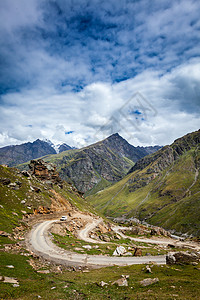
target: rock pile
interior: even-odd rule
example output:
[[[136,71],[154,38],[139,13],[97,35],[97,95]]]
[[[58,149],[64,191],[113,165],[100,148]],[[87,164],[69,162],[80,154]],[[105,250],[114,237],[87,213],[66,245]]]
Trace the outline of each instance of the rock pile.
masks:
[[[61,183],[62,183],[61,177],[60,179],[58,172],[56,170],[56,166],[51,163],[47,163],[45,162],[41,159],[37,160],[31,160],[29,167],[32,175],[50,185],[56,184],[60,184],[62,187]]]

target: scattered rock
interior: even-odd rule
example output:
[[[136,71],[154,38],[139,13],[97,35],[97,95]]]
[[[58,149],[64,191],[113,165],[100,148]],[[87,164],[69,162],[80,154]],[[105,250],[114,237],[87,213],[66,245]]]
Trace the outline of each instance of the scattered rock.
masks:
[[[199,255],[195,253],[184,252],[180,251],[181,252],[169,253],[167,254],[166,259],[167,264],[190,264],[194,262],[198,263],[200,259],[200,255]]]
[[[12,265],[8,265],[5,267],[10,268],[14,268],[14,266]]]
[[[147,278],[141,281],[140,282],[141,285],[144,286],[148,286],[155,283],[159,281],[159,279],[157,278],[151,279],[153,278]]]
[[[0,231],[0,236],[5,237],[9,237],[10,235],[10,234],[4,231]]]
[[[21,204],[25,204],[26,202],[27,201],[23,200],[22,199]]]
[[[83,245],[82,247],[88,250],[91,250],[92,248],[92,246],[90,245]]]
[[[142,250],[140,248],[136,247],[134,254],[134,256],[142,256]]]
[[[121,246],[118,246],[113,253],[114,256],[121,255],[123,255],[126,251],[125,247]]]
[[[122,286],[128,286],[128,282],[126,278],[124,277],[121,278],[113,282],[112,285],[117,284],[115,285]]]
[[[100,237],[99,235],[100,239],[106,242],[110,242],[110,238],[108,236],[104,235],[100,235]]]
[[[98,249],[100,247],[98,245],[94,245],[93,247],[94,249]],[[109,247],[109,246],[108,245],[108,247]],[[106,248],[107,248],[107,247],[106,246]]]
[[[100,224],[99,223],[98,227],[101,233],[107,233],[108,231],[108,229],[104,226]]]
[[[19,287],[19,284],[13,284],[13,287]]]
[[[102,287],[103,287],[108,285],[109,284],[103,281],[101,281],[98,285]]]
[[[11,183],[7,186],[10,188],[14,190],[18,190],[19,189],[19,185],[18,185],[15,183]]]
[[[126,256],[131,256],[134,255],[130,252],[127,252],[123,255]]]
[[[30,173],[28,171],[24,170],[21,172],[23,176],[24,175],[26,177],[31,177]]]
[[[150,265],[146,265],[145,270],[146,268],[146,273],[152,273],[152,271],[150,267],[148,266]]]
[[[4,277],[3,275],[3,280],[0,280],[4,282],[4,283],[19,284],[18,280],[14,278],[10,277],[5,277],[7,276]]]
[[[9,185],[11,182],[12,181],[8,178],[0,178],[0,183],[2,183],[4,185]]]
[[[45,274],[49,274],[51,272],[48,270],[38,270],[37,273]]]
[[[168,247],[173,248],[177,247],[173,244],[168,244]]]

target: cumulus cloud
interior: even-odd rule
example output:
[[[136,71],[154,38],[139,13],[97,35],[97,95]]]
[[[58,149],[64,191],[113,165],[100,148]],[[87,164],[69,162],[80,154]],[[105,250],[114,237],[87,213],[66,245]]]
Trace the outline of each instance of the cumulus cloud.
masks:
[[[200,66],[199,1],[153,1],[142,0],[138,1],[92,0],[65,1],[61,0],[29,0],[9,0],[0,2],[0,55],[1,59],[0,78],[0,105],[1,111],[0,126],[0,146],[30,141],[40,138],[50,139],[56,143],[65,142],[73,146],[80,147],[105,137],[117,131],[135,145],[165,144],[170,143],[176,138],[199,127],[200,97]],[[138,90],[143,97],[138,96],[128,101]]]

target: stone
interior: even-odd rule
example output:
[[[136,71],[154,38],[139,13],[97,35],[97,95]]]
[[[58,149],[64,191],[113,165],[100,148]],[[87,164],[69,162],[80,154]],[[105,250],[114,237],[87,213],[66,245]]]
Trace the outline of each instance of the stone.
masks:
[[[23,200],[22,199],[21,204],[25,204],[26,202],[27,201]]]
[[[4,231],[0,231],[0,236],[5,237],[11,236],[10,235],[10,234]]]
[[[9,185],[11,182],[12,181],[8,178],[0,178],[0,183],[2,183],[4,185]]]
[[[109,237],[105,235],[102,235],[100,236],[101,240],[102,240],[106,242],[110,242],[110,238]]]
[[[142,256],[142,250],[140,248],[136,247],[134,254],[134,256]]]
[[[3,282],[6,283],[19,284],[18,280],[14,278],[10,277],[6,277],[5,275]]]
[[[94,245],[93,247],[94,249],[98,249],[100,247],[98,245]],[[106,246],[106,248],[107,248],[107,247]]]
[[[23,176],[24,175],[26,177],[31,177],[30,173],[28,171],[24,170],[21,172]]]
[[[151,279],[153,278],[148,278],[144,279],[141,281],[140,282],[141,285],[144,286],[148,286],[155,283],[159,282],[159,280],[160,279],[156,278]]]
[[[146,269],[146,273],[152,273],[152,271],[150,267],[149,266],[148,264],[145,268]]]
[[[181,252],[169,253],[167,254],[166,259],[167,264],[190,264],[194,262],[199,262],[200,258],[200,255],[198,255],[195,253],[184,252],[180,251]]]
[[[7,186],[10,188],[14,190],[18,190],[19,188],[19,186],[15,183],[11,183]]]
[[[130,252],[126,252],[126,253],[122,255],[126,256],[130,256],[134,255]]]
[[[125,247],[121,246],[118,246],[113,253],[114,256],[121,255],[123,255],[126,251]]]
[[[109,284],[103,281],[101,281],[98,285],[102,287],[103,287],[108,285]]]
[[[88,250],[91,250],[92,248],[92,246],[90,245],[83,245],[82,247]]]
[[[45,274],[49,274],[51,272],[48,270],[38,270],[37,273]]]
[[[108,229],[104,226],[100,224],[99,223],[98,227],[101,233],[107,233],[108,231]]]
[[[8,265],[5,267],[10,268],[14,268],[14,266],[12,265]]]
[[[126,278],[123,277],[113,282],[112,285],[117,284],[115,285],[122,286],[128,286],[128,282]]]

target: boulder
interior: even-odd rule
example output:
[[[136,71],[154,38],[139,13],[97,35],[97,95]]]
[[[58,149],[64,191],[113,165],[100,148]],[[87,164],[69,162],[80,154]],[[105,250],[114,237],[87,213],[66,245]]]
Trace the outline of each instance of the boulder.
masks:
[[[98,285],[102,287],[103,287],[108,285],[109,284],[103,281],[101,281]]]
[[[90,245],[83,245],[82,247],[88,250],[91,250],[92,248],[92,246]]]
[[[100,224],[99,223],[98,227],[101,233],[107,233],[108,231],[108,229],[104,226]]]
[[[0,236],[5,237],[11,236],[10,235],[10,234],[4,231],[0,231]]]
[[[125,247],[121,246],[118,246],[113,253],[114,256],[121,255],[123,255],[126,251]]]
[[[142,256],[142,250],[140,248],[136,247],[135,249],[134,256]]]
[[[145,270],[146,268],[146,273],[152,273],[152,271],[150,267],[148,266],[150,265],[146,265]]]
[[[27,177],[31,177],[30,173],[28,171],[24,170],[21,172],[23,176]]]
[[[115,285],[122,286],[128,286],[128,282],[126,278],[124,277],[121,278],[113,282],[112,285],[117,284]]]
[[[148,286],[155,283],[159,282],[159,280],[160,279],[156,278],[151,279],[153,278],[148,278],[144,279],[141,281],[140,282],[141,285],[144,286]]]
[[[185,252],[179,251],[181,252],[169,253],[167,254],[166,259],[167,264],[190,264],[194,262],[199,262],[200,260],[200,255],[196,253],[192,252],[194,253]]]
[[[2,183],[4,185],[9,185],[11,182],[12,181],[8,178],[0,178],[0,183]]]

